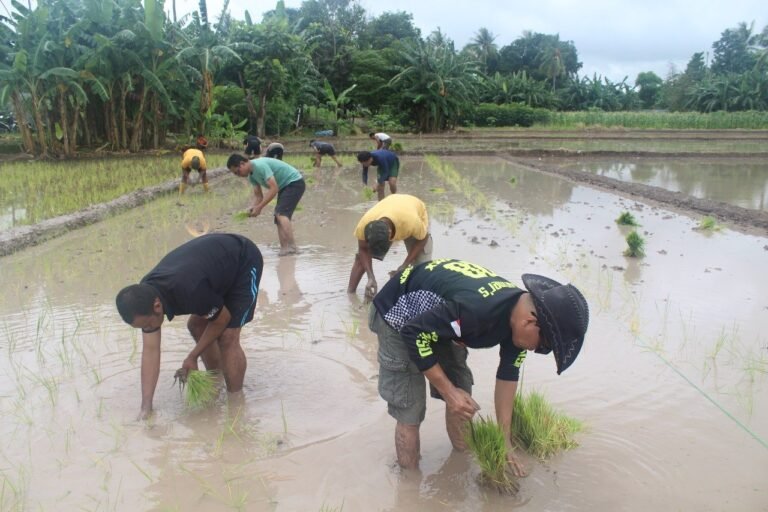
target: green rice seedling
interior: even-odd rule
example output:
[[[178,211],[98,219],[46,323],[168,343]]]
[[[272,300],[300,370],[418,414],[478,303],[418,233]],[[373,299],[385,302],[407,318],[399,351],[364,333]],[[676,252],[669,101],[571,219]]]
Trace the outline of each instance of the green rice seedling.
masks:
[[[710,216],[706,216],[701,219],[699,224],[696,229],[703,231],[719,231],[722,227],[717,223],[716,219]]]
[[[397,152],[398,153],[403,152],[403,147],[402,143],[398,142],[396,142],[392,144],[391,149],[393,152]]]
[[[616,220],[616,224],[627,226],[637,226],[639,225],[634,216],[628,211],[623,211]]]
[[[364,186],[362,190],[363,195],[366,201],[367,200],[371,200],[374,196],[375,192],[371,187]]]
[[[497,423],[489,418],[479,417],[469,423],[465,433],[465,438],[467,445],[481,469],[480,479],[481,483],[506,494],[514,494],[520,489],[516,478],[509,472],[507,460],[507,447],[503,431]]]
[[[247,211],[241,211],[234,214],[233,215],[233,219],[237,221],[243,221],[249,218],[249,212]]]
[[[527,452],[543,460],[563,450],[570,449],[579,446],[573,436],[584,428],[582,423],[555,410],[546,400],[543,394],[533,391],[526,394],[519,392],[516,397],[512,424],[512,435]]]
[[[633,231],[627,235],[626,240],[628,247],[624,252],[624,256],[635,257],[641,257],[645,255],[644,249],[645,241],[642,236],[637,233],[637,231]]]
[[[434,187],[436,188],[431,188],[430,191],[436,194],[443,194],[447,191],[444,188],[440,187]]]
[[[213,403],[218,395],[217,371],[206,371],[192,370],[187,374],[185,386],[186,390],[185,395],[185,401],[188,407],[194,410],[203,408]]]

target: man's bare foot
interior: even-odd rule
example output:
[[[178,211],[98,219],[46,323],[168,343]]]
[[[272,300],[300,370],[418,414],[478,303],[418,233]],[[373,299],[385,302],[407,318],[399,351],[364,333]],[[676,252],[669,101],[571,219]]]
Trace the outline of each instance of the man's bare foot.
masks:
[[[281,248],[278,253],[278,256],[284,256],[296,254],[298,253],[298,249],[295,247],[288,247],[286,248]]]

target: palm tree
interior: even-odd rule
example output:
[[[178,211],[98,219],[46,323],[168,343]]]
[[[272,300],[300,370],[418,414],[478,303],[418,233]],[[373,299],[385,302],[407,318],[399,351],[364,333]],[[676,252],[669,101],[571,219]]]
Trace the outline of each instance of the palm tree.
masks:
[[[473,38],[468,46],[468,48],[473,54],[483,65],[483,71],[488,74],[489,71],[489,62],[498,55],[498,47],[494,42],[497,37],[485,27],[481,27]]]

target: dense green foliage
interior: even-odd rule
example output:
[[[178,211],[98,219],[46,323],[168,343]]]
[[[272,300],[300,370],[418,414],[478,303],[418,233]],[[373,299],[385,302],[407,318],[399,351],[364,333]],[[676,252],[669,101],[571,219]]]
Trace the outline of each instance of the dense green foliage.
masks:
[[[575,44],[551,34],[528,32],[501,49],[495,44],[496,36],[483,27],[462,50],[441,30],[423,36],[407,12],[389,12],[370,18],[357,0],[305,0],[298,9],[286,9],[282,0],[257,23],[247,12],[244,20],[233,19],[226,5],[212,23],[204,0],[197,11],[180,19],[166,15],[163,0],[39,0],[34,8],[13,0],[7,17],[0,17],[0,111],[14,114],[24,151],[39,156],[75,156],[81,146],[132,152],[169,145],[168,134],[182,134],[182,140],[204,132],[213,144],[229,145],[248,131],[262,136],[303,129],[436,131],[464,124],[530,126],[531,122],[562,122],[557,115],[547,116],[545,112],[623,112],[614,122],[636,122],[623,113],[646,109],[662,109],[675,112],[747,112],[755,124],[734,123],[737,127],[766,128],[763,114],[768,108],[768,29],[758,33],[745,23],[725,30],[712,47],[712,64],[705,63],[704,52],[694,54],[684,72],[673,71],[665,80],[650,72],[640,73],[633,83],[613,82],[599,75],[579,76],[581,65]],[[312,119],[311,112],[330,112],[328,118]],[[698,118],[677,117],[683,128]],[[729,127],[726,121],[713,127]]]

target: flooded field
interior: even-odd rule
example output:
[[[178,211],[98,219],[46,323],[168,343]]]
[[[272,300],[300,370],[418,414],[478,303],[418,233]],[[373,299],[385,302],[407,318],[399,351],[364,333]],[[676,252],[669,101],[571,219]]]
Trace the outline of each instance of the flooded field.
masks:
[[[542,390],[555,406],[588,425],[577,448],[545,462],[523,457],[529,473],[515,498],[488,492],[477,484],[478,468],[468,455],[453,452],[444,429],[442,402],[431,400],[422,430],[421,471],[403,472],[394,467],[394,424],[377,392],[376,338],[368,331],[362,291],[351,297],[344,292],[357,243],[351,233],[361,214],[372,205],[361,193],[358,168],[346,167],[337,175],[330,167],[314,173],[294,220],[300,255],[278,258],[276,232],[268,211],[256,220],[236,221],[232,214],[246,206],[250,190],[245,181],[229,175],[214,182],[207,196],[196,186],[180,202],[175,194],[0,260],[0,277],[6,291],[0,297],[0,433],[5,441],[0,449],[0,510],[313,511],[425,511],[588,510],[597,512],[664,510],[768,510],[768,298],[768,237],[727,229],[709,233],[696,230],[698,219],[540,173],[500,157],[405,157],[398,189],[422,197],[429,209],[435,257],[462,258],[486,266],[517,283],[522,272],[540,273],[578,286],[590,302],[591,320],[583,351],[570,370],[557,377],[553,357],[530,354],[525,363],[523,388]],[[172,377],[191,345],[183,317],[164,325],[162,367],[155,399],[156,416],[148,423],[138,422],[141,334],[122,323],[113,305],[117,290],[140,279],[166,252],[206,229],[242,233],[255,240],[266,262],[254,321],[242,330],[248,365],[244,394],[234,401],[222,394],[214,407],[200,412],[186,411]],[[470,351],[477,400],[485,414],[492,413],[497,351]],[[613,221],[623,210],[634,213],[646,242],[645,258],[624,257],[626,231]],[[404,248],[396,244],[384,262],[373,264],[379,283],[403,260]]]
[[[696,197],[722,202],[750,209],[764,211],[768,210],[768,162],[764,159],[741,159],[737,158],[721,159],[678,158],[668,159],[636,159],[620,162],[603,159],[591,159],[562,165],[562,167],[609,177],[623,181],[654,186]]]

